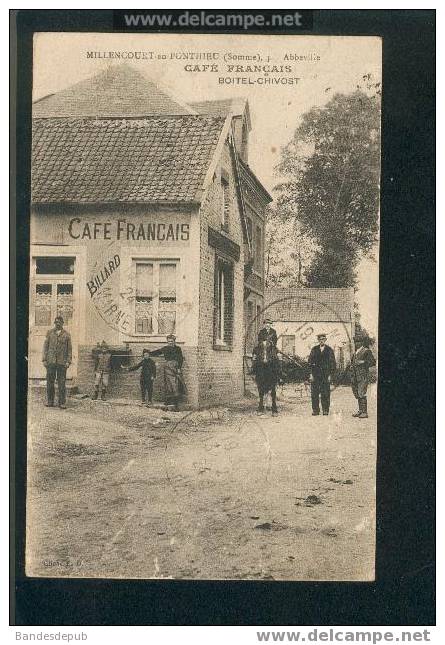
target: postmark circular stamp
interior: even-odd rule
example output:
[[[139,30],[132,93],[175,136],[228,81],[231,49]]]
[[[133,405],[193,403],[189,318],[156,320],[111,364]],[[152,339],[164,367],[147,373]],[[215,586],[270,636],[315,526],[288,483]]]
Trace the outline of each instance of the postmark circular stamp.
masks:
[[[294,290],[289,289],[286,295],[278,295],[276,299],[269,300],[247,324],[244,342],[245,370],[252,377],[252,352],[258,341],[258,332],[263,327],[264,319],[269,319],[277,337],[276,347],[279,367],[280,400],[294,400],[296,395],[301,398],[310,398],[310,377],[311,371],[308,359],[312,348],[318,344],[318,334],[326,334],[326,344],[333,349],[336,365],[336,371],[331,384],[332,389],[345,382],[354,348],[353,338],[354,334],[354,308],[352,290],[349,296],[348,290],[336,291],[299,288]]]

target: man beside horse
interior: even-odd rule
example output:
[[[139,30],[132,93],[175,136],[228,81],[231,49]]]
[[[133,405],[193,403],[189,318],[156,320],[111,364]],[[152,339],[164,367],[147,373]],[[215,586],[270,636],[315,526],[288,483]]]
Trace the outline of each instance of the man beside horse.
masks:
[[[276,387],[279,380],[279,371],[280,371],[276,345],[271,338],[267,338],[260,340],[260,336],[257,344],[253,351],[253,362],[252,371],[255,377],[259,395],[259,400],[258,413],[264,412],[264,396],[270,392],[272,403],[272,416],[278,416],[278,411],[276,401]]]

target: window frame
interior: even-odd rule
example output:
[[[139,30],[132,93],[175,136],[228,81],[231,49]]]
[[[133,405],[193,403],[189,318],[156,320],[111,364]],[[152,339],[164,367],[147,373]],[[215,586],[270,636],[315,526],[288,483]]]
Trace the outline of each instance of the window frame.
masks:
[[[234,342],[235,320],[235,303],[234,292],[235,270],[235,263],[222,255],[215,253],[214,272],[214,293],[213,342],[213,348],[219,350],[232,351]],[[224,297],[221,307],[221,284],[224,285],[223,293]],[[228,275],[230,282],[225,283]],[[220,275],[224,277],[220,282]],[[229,285],[228,291],[226,285]]]
[[[129,335],[139,338],[165,337],[168,334],[159,331],[160,292],[160,265],[175,265],[175,292],[176,296],[175,305],[175,326],[173,332],[167,332],[177,335],[178,329],[179,280],[178,278],[180,269],[180,259],[176,258],[156,258],[135,256],[131,256],[130,260],[134,286],[134,300],[133,305],[134,325],[133,332]],[[137,265],[153,265],[153,286],[152,309],[152,329],[151,333],[137,332],[136,304],[137,292],[137,283],[136,270]]]

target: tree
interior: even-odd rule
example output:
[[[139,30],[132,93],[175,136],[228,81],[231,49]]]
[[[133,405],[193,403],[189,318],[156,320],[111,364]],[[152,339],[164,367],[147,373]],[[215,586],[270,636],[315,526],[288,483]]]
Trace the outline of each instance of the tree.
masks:
[[[306,283],[305,272],[310,263],[314,250],[312,242],[301,232],[299,222],[293,217],[273,207],[269,207],[266,220],[266,287],[300,287]]]
[[[292,213],[307,236],[312,239],[317,248],[306,274],[307,284],[311,286],[328,287],[348,287],[356,284],[356,266],[362,256],[371,256],[377,239],[378,231],[380,153],[380,84],[373,83],[370,75],[364,75],[365,87],[358,87],[352,94],[336,94],[324,107],[314,107],[305,113],[290,142],[282,151],[282,158],[276,170],[285,178],[276,188],[278,195],[278,208]]]

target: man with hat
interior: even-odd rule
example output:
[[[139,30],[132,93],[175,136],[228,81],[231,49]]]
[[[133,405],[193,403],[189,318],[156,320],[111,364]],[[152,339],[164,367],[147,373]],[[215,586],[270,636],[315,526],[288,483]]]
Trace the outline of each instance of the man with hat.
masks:
[[[165,402],[167,406],[173,404],[175,411],[179,410],[178,404],[180,396],[185,390],[185,384],[182,375],[182,367],[184,360],[181,348],[176,345],[176,336],[172,334],[167,336],[167,345],[151,352],[151,356],[156,356],[163,355],[166,362],[164,369]]]
[[[370,342],[368,337],[361,333],[354,336],[355,348],[355,352],[352,357],[351,362],[351,384],[353,393],[358,402],[359,410],[351,416],[362,419],[368,418],[367,405],[367,389],[369,381],[369,368],[376,365],[375,359],[369,347]]]
[[[332,377],[335,373],[336,365],[334,351],[326,343],[327,337],[325,333],[317,333],[318,344],[311,349],[308,361],[311,371],[310,379],[311,385],[312,415],[317,417],[320,413],[320,398],[321,402],[322,412],[325,416],[329,414],[330,402],[330,385]]]
[[[55,389],[55,382],[57,378],[58,390],[58,402],[59,408],[66,409],[66,372],[72,361],[72,349],[71,336],[67,331],[63,329],[64,323],[63,317],[59,315],[54,319],[54,328],[48,331],[45,339],[43,348],[42,361],[47,373],[47,407],[54,407]]]
[[[276,330],[272,326],[272,320],[270,317],[266,317],[263,322],[264,324],[263,328],[259,331],[258,338],[258,344],[266,340],[270,341],[276,348],[278,337],[277,339],[277,334]]]

